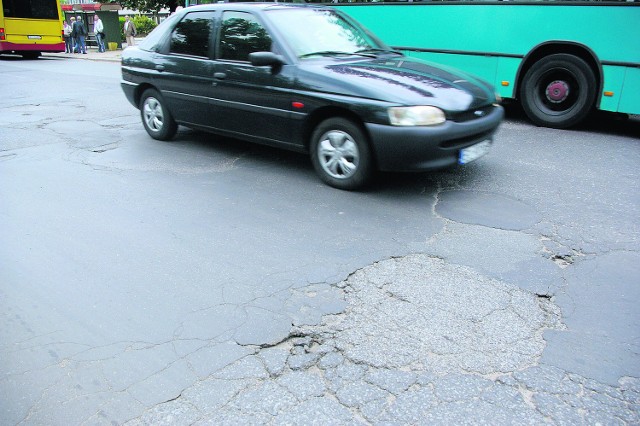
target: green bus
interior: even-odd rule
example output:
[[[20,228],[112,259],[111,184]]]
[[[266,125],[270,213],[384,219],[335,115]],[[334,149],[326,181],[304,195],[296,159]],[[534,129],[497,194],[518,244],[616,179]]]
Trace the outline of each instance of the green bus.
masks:
[[[519,101],[528,117],[537,125],[556,128],[572,127],[586,119],[594,109],[629,114],[640,114],[640,2],[552,1],[463,1],[329,3],[354,18],[392,47],[409,55],[464,70],[492,83],[501,97]],[[190,4],[209,0],[189,0]]]

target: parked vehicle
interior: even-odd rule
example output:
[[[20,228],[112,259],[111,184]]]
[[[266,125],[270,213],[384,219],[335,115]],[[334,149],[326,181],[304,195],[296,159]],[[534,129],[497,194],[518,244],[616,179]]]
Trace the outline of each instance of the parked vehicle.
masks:
[[[335,6],[344,11],[380,36],[385,42],[408,55],[458,68],[476,75],[493,84],[501,98],[518,101],[531,121],[540,126],[563,129],[576,126],[588,119],[595,110],[640,115],[640,50],[636,44],[627,40],[640,40],[640,3],[627,1],[556,0],[518,1],[468,0],[377,3],[371,0],[354,3],[341,3]]]
[[[225,3],[185,8],[165,21],[138,46],[126,49],[122,56],[122,87],[128,100],[140,110],[144,127],[151,137],[162,140],[171,139],[180,125],[256,142],[308,153],[320,178],[329,185],[343,189],[356,189],[366,184],[375,171],[419,171],[470,162],[485,154],[490,149],[494,133],[504,115],[491,85],[467,74],[409,57],[391,49],[345,14],[333,8],[301,5]]]
[[[60,5],[60,0],[22,0],[18,1],[8,0],[0,0],[0,54],[19,54],[28,59],[36,59],[44,52],[65,52],[65,42],[63,36],[63,20]]]

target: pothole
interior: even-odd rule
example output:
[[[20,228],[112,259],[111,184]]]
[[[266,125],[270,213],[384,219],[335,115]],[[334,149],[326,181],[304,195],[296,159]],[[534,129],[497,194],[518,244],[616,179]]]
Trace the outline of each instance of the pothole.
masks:
[[[324,334],[324,341],[339,349],[345,356],[354,362],[382,368],[405,368],[425,370],[437,374],[464,372],[486,375],[514,371],[536,364],[545,347],[543,331],[550,328],[562,328],[559,309],[547,295],[536,295],[509,284],[486,277],[467,267],[448,264],[443,260],[423,255],[413,255],[402,258],[386,260],[358,271],[339,285],[344,288],[348,307],[344,314],[327,317],[321,326],[298,330],[298,334]]]
[[[87,149],[91,152],[96,153],[102,153],[113,150],[118,148],[118,143],[113,143],[105,145],[104,145],[91,148]]]
[[[562,255],[555,255],[551,257],[551,259],[556,265],[563,269],[567,268],[569,266],[574,263],[574,260],[572,256]]]

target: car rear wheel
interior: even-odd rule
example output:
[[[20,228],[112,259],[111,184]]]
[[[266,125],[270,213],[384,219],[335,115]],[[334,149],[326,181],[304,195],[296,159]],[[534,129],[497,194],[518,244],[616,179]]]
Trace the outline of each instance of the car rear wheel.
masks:
[[[139,107],[144,128],[151,137],[158,140],[170,140],[175,134],[177,130],[177,124],[169,111],[166,107],[162,96],[154,89],[147,89],[143,94],[141,98]]]
[[[595,101],[597,88],[595,75],[587,63],[579,57],[568,54],[552,54],[535,63],[525,74],[520,94],[523,108],[528,117],[537,125],[555,128],[567,128],[577,124],[586,118],[593,108]]]
[[[351,190],[362,188],[370,181],[373,170],[373,161],[367,138],[363,130],[353,121],[343,118],[336,117],[325,120],[318,125],[313,133],[311,141],[311,158],[315,169],[321,179],[329,185],[340,189]]]

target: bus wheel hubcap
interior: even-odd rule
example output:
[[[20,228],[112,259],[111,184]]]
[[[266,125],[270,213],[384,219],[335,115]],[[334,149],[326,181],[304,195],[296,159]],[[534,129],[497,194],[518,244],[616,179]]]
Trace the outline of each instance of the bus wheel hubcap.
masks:
[[[567,99],[569,92],[569,86],[565,81],[557,80],[552,82],[547,86],[546,91],[546,95],[548,100],[553,103],[560,103]]]

